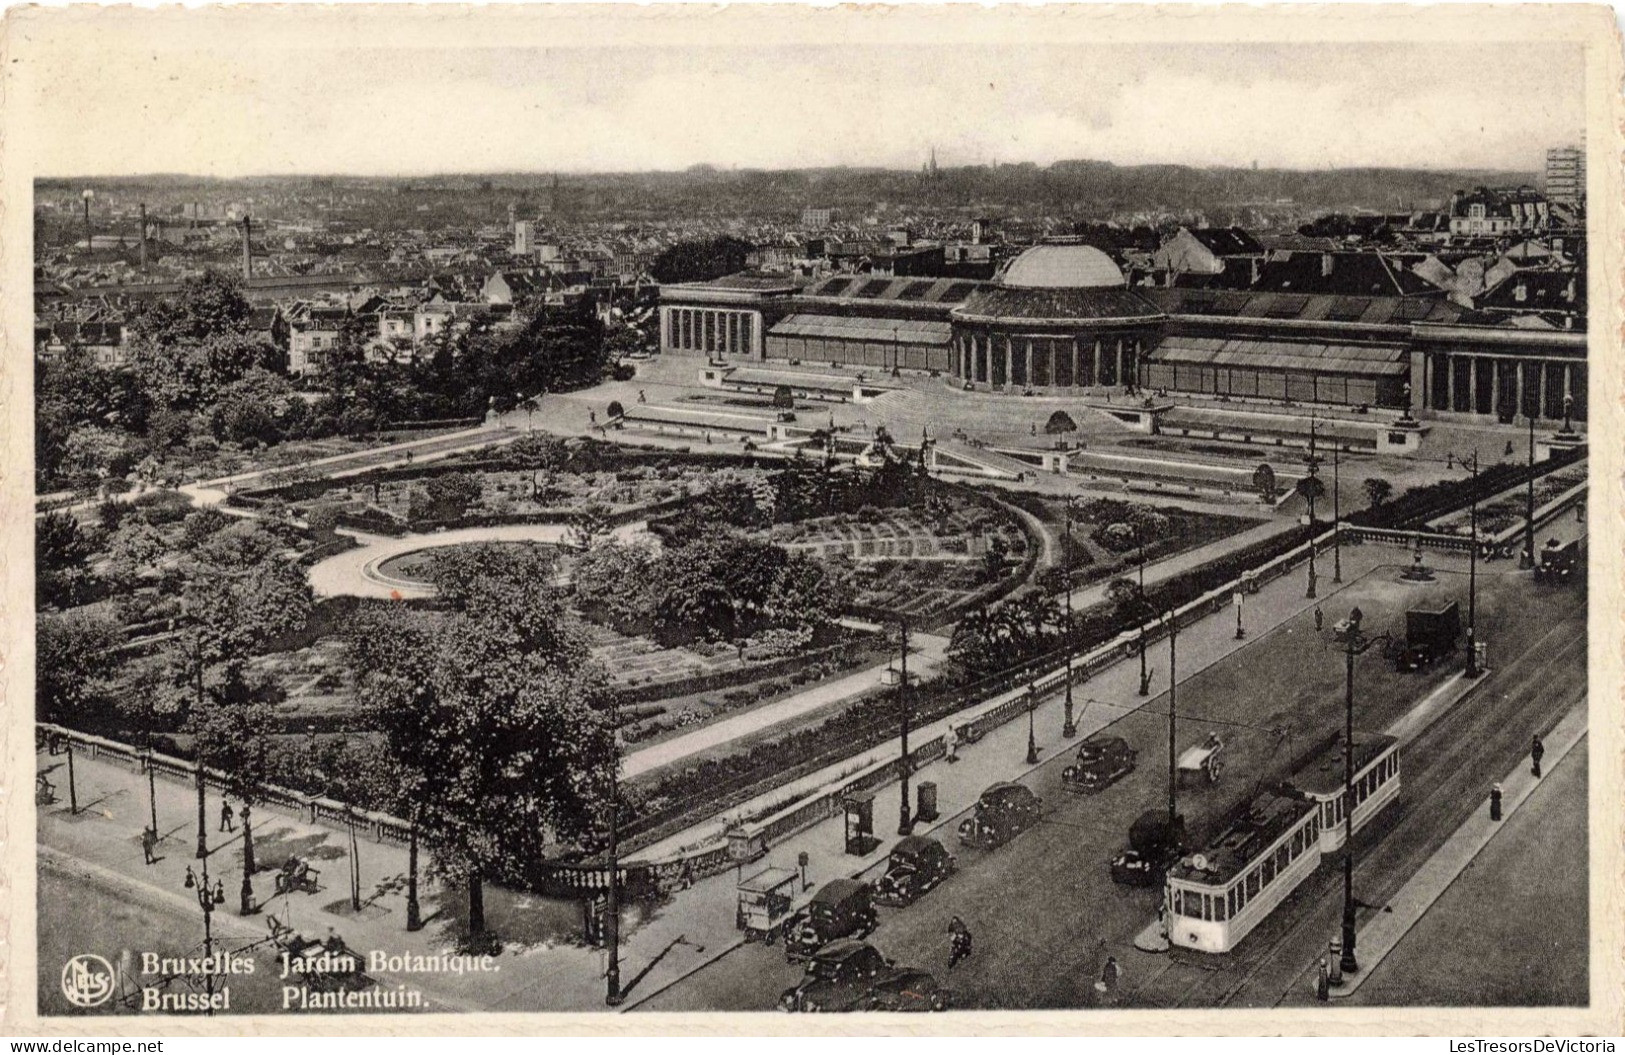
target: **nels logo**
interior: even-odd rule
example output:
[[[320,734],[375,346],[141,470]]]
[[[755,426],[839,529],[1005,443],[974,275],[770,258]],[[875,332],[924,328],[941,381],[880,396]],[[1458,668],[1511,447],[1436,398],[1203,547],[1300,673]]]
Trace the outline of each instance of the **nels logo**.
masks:
[[[69,1002],[78,1007],[89,1008],[99,1006],[111,998],[116,988],[116,978],[113,966],[103,957],[93,954],[82,954],[72,958],[64,965],[61,978],[61,988],[64,996]]]

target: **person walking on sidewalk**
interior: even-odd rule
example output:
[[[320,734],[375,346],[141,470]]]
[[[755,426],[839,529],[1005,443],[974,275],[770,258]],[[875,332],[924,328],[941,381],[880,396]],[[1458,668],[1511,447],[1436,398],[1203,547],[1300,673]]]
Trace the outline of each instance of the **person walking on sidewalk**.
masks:
[[[233,812],[230,802],[223,800],[221,810],[219,831],[228,832],[234,831]]]
[[[1315,628],[1317,632],[1321,631],[1323,627],[1324,616],[1321,608],[1317,605],[1314,610],[1314,618]]]
[[[1116,990],[1121,974],[1121,970],[1114,956],[1108,956],[1099,980],[1096,985],[1096,990],[1109,996]]]
[[[956,915],[951,920],[948,926],[948,932],[950,940],[949,970],[953,970],[961,960],[969,957],[972,952],[972,938],[971,933],[962,919]]]
[[[1533,737],[1531,751],[1532,775],[1537,778],[1541,777],[1542,773],[1541,765],[1544,754],[1544,746],[1540,736],[1536,733]]]
[[[959,737],[954,726],[950,725],[944,735],[944,743],[946,759],[949,763],[957,763],[957,749],[959,741]]]
[[[149,866],[157,862],[157,858],[154,851],[157,843],[157,833],[151,827],[144,827],[141,836],[141,843],[145,860],[145,864]]]

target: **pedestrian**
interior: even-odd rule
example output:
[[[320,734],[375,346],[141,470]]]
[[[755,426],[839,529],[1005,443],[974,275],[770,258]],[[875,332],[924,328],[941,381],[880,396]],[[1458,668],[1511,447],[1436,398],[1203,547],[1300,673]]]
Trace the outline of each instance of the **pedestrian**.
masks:
[[[971,955],[972,951],[972,937],[968,928],[962,919],[956,915],[951,920],[948,926],[948,931],[950,939],[950,951],[949,970],[953,969],[959,961]]]
[[[1121,970],[1114,956],[1108,956],[1102,971],[1101,977],[1096,990],[1109,994],[1116,990],[1121,974]]]
[[[219,830],[227,832],[234,831],[233,811],[230,802],[223,800],[221,810]]]
[[[1454,457],[1453,452],[1447,452],[1447,470],[1454,470]]]
[[[1321,1002],[1327,1002],[1329,998],[1330,987],[1329,978],[1329,965],[1326,957],[1321,957],[1319,961],[1318,974],[1316,985],[1316,997]]]
[[[647,403],[645,390],[640,389],[638,392],[638,402],[641,404]]]
[[[1542,738],[1537,734],[1533,736],[1531,751],[1532,769],[1532,775],[1538,779],[1542,774],[1541,766],[1544,750]]]
[[[155,851],[157,839],[156,831],[149,827],[144,827],[141,836],[141,843],[145,860],[145,864],[149,866],[157,862]]]
[[[957,747],[960,739],[954,726],[950,725],[944,735],[944,743],[946,758],[949,763],[957,763]]]
[[[1323,626],[1324,617],[1322,609],[1317,605],[1314,610],[1314,620],[1317,633],[1322,630]]]
[[[589,416],[590,424],[596,424],[596,412],[593,410],[589,410]]]

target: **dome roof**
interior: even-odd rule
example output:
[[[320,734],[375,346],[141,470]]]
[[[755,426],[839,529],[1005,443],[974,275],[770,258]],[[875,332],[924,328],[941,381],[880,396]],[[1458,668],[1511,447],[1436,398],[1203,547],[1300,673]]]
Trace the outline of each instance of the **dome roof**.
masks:
[[[1005,287],[1036,289],[1125,287],[1127,283],[1122,271],[1105,253],[1095,247],[1081,244],[1041,244],[1025,250],[1011,262],[1000,281]]]

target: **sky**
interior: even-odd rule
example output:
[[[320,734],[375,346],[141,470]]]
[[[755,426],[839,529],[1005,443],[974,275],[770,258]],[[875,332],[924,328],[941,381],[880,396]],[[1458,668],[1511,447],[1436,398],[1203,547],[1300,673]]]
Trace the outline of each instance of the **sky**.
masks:
[[[357,48],[261,42],[250,33],[202,48],[126,41],[40,54],[33,79],[38,176],[84,176],[176,172],[221,176],[312,173],[378,175],[464,172],[673,170],[697,164],[745,168],[863,165],[917,168],[934,146],[942,166],[1087,158],[1114,162],[1312,168],[1363,166],[1536,170],[1549,146],[1580,142],[1584,126],[1584,56],[1578,44],[1331,44],[733,44],[537,47],[423,45]]]

